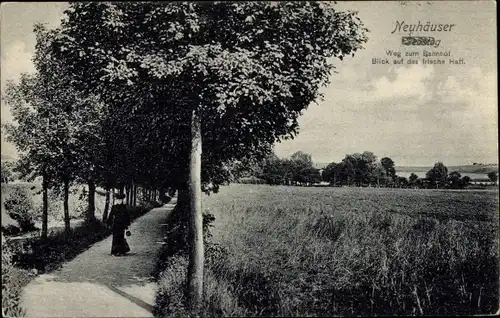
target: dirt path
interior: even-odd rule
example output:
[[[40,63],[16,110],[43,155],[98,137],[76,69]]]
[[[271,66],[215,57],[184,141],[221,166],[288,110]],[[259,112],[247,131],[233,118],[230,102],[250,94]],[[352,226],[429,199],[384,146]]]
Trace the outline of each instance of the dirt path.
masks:
[[[133,235],[127,238],[131,249],[129,255],[122,257],[110,256],[111,236],[95,244],[59,269],[49,274],[40,275],[24,289],[23,302],[27,317],[153,317],[153,310],[156,285],[151,279],[151,274],[155,267],[157,254],[163,241],[163,226],[166,217],[176,204],[175,197],[170,203],[160,208],[154,209],[133,222],[130,228]]]

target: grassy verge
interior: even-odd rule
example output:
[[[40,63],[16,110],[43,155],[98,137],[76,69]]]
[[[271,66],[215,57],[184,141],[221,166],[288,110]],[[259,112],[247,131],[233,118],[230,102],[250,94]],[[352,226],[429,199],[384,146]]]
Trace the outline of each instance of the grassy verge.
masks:
[[[154,275],[158,284],[154,314],[157,317],[181,316],[186,317],[190,315],[186,308],[186,286],[188,259],[188,250],[186,224],[183,216],[186,213],[177,205],[169,216],[166,222],[165,233],[165,243],[159,254]],[[212,241],[212,237],[210,229],[214,220],[213,214],[205,213],[203,217],[204,221],[205,253],[206,258],[205,285],[205,301],[200,315],[204,317],[211,316],[227,316],[227,313],[221,312],[220,307],[229,308],[231,304],[220,305],[213,305],[232,298],[232,294],[227,290],[231,287],[219,283],[211,274],[210,269],[216,266],[216,260],[224,258],[225,254],[224,250],[216,243]],[[241,308],[232,299],[232,305],[236,307],[233,313],[241,312]]]
[[[2,233],[2,317],[22,317],[25,313],[22,307],[21,300],[21,295],[22,289],[30,280],[34,275],[34,273],[26,270],[21,269],[15,266],[13,259],[13,256],[16,252],[15,247],[8,243],[4,238]]]
[[[45,242],[38,239],[31,239],[30,246],[30,253],[22,253],[13,245],[5,241],[2,233],[2,303],[3,317],[19,317],[25,315],[21,306],[20,299],[22,288],[28,284],[30,280],[38,274],[49,272],[59,267],[64,263],[71,260],[79,254],[86,250],[93,244],[103,239],[111,234],[111,230],[105,227],[100,221],[90,223],[85,223],[73,229],[69,235],[63,232],[58,232],[49,236]],[[129,212],[133,220],[143,215],[153,208],[161,205],[157,203],[148,203],[141,207],[130,207]]]
[[[204,209],[216,217],[207,246],[207,260],[205,276],[205,300],[203,316],[328,316],[421,315],[461,315],[492,314],[498,310],[498,193],[491,192],[443,191],[418,191],[394,189],[348,189],[275,187],[255,185],[234,185],[222,189],[220,194],[204,198]],[[160,288],[157,298],[157,316],[185,315],[183,294],[187,260],[185,254],[178,252],[168,254],[158,281]]]

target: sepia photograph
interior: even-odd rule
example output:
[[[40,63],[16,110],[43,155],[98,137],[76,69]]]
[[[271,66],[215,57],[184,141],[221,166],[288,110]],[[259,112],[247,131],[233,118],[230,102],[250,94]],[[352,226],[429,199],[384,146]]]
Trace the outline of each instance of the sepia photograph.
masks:
[[[2,317],[356,317],[397,316],[492,316],[500,314],[497,11],[494,1],[95,1],[0,3]]]

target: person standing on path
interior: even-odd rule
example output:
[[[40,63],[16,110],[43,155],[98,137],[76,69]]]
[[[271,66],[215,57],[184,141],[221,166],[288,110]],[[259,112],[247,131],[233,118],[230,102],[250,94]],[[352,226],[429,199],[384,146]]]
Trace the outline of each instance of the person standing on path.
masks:
[[[115,197],[121,201],[119,203],[112,206],[107,222],[108,226],[111,226],[113,235],[112,240],[111,255],[120,256],[124,255],[131,250],[125,238],[125,232],[131,224],[130,217],[128,213],[126,205],[122,202],[125,197],[125,194],[117,194]]]

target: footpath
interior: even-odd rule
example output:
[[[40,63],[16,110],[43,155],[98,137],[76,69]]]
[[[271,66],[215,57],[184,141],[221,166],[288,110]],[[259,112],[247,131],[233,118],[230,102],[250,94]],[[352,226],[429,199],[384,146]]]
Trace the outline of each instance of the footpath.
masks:
[[[151,277],[157,261],[157,255],[163,243],[164,227],[166,218],[175,206],[177,198],[173,198],[171,202],[162,207],[153,209],[141,217],[135,220],[129,228],[132,234],[127,240],[131,248],[131,252],[125,256],[119,257],[110,255],[112,235],[94,244],[87,250],[65,264],[59,269],[47,274],[40,275],[26,286],[23,292],[23,305],[27,317],[153,317],[153,311],[155,300],[156,286]]]

